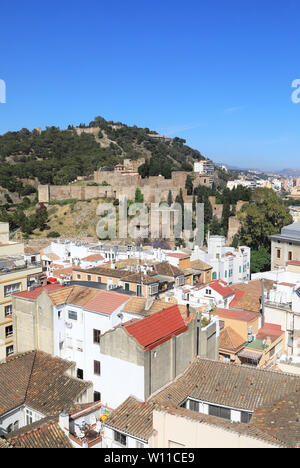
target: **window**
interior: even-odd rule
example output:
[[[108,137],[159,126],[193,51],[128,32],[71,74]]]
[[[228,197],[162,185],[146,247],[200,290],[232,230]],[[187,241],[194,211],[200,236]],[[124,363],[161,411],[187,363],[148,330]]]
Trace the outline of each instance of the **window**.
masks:
[[[141,285],[137,285],[137,296],[140,297],[142,296],[142,286]]]
[[[129,283],[125,283],[125,291],[129,291]]]
[[[292,261],[293,257],[293,255],[291,251],[289,251],[288,254],[288,260],[291,261]]]
[[[252,415],[251,413],[243,412],[241,412],[241,422],[247,424],[250,422]]]
[[[5,337],[7,338],[12,336],[13,334],[13,326],[9,326],[5,328]]]
[[[93,332],[93,343],[96,344],[100,344],[100,340],[101,332],[102,331],[94,329]]]
[[[77,321],[77,312],[75,311],[70,311],[69,309],[68,314],[68,316],[70,320],[74,320]]]
[[[92,279],[91,275],[87,275],[87,281],[91,281]]]
[[[100,277],[97,278],[99,284],[100,283],[102,282],[102,278]]]
[[[31,411],[27,409],[26,409],[25,413],[26,417],[26,425],[32,424],[33,422],[33,415],[32,411]]]
[[[217,278],[217,273],[215,272],[213,272],[212,277],[213,280],[216,280]]]
[[[8,346],[6,349],[6,357],[7,357],[13,354],[14,352],[14,347],[12,346]]]
[[[96,391],[94,393],[94,402],[102,401],[101,400],[101,393]]]
[[[19,428],[19,421],[16,421],[14,424],[14,431],[18,430]]]
[[[128,445],[127,444],[126,436],[116,431],[114,431],[114,440],[124,446]]]
[[[100,376],[101,374],[101,363],[99,361],[95,361],[94,359],[94,375]]]
[[[7,305],[9,306],[5,306],[5,317],[11,316],[12,314],[12,305]]]
[[[10,424],[7,428],[7,433],[11,433],[13,430],[13,424]]]
[[[281,257],[281,253],[280,249],[277,249],[277,258],[280,259]]]
[[[83,370],[78,368],[77,371],[77,378],[83,380]]]
[[[209,415],[216,416],[221,418],[230,420],[231,418],[231,410],[227,408],[220,407],[213,405],[209,405]]]
[[[194,401],[190,400],[189,409],[193,411],[199,412],[199,402]]]
[[[81,279],[81,275],[77,274],[77,279],[80,280]]]
[[[14,293],[19,292],[20,292],[21,288],[21,283],[15,283],[17,284],[13,284],[5,286],[4,287],[4,295],[7,296],[8,296]]]

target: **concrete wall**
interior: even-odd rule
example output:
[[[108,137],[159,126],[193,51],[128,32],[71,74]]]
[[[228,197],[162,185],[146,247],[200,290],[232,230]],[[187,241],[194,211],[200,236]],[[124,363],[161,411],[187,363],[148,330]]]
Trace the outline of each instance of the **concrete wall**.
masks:
[[[0,223],[0,243],[5,243],[9,241],[9,223],[1,222]]]
[[[275,441],[273,445],[260,439],[237,433],[232,430],[204,423],[185,417],[170,414],[166,412],[155,410],[153,414],[153,434],[149,440],[149,444],[150,448],[238,448],[276,448]]]
[[[14,313],[13,317],[14,335],[14,348],[16,353],[21,353],[33,350],[40,350],[52,355],[54,354],[53,321],[53,305],[49,297],[46,292],[43,292],[36,301],[31,301],[15,296],[13,298],[13,305]]]

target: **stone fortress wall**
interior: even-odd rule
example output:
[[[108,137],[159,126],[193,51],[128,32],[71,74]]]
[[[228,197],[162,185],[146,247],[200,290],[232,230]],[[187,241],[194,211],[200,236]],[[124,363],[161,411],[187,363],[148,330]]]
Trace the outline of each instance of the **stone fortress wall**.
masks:
[[[139,167],[145,160],[132,161],[124,159],[124,164],[123,171],[117,169],[117,165],[114,171],[100,170],[94,172],[94,181],[98,184],[110,184],[97,186],[83,185],[81,186],[72,184],[64,186],[42,185],[38,187],[39,202],[47,204],[52,201],[57,201],[67,199],[73,199],[86,200],[94,198],[113,199],[121,199],[127,197],[127,199],[135,199],[136,188],[140,188],[146,203],[158,203],[167,200],[170,190],[174,201],[182,188],[183,196],[185,201],[190,201],[185,188],[187,175],[192,174],[184,171],[173,171],[171,179],[167,179],[162,176],[153,176],[143,179],[137,172]],[[194,180],[194,186],[203,185],[210,186],[209,177],[198,174],[193,174]]]

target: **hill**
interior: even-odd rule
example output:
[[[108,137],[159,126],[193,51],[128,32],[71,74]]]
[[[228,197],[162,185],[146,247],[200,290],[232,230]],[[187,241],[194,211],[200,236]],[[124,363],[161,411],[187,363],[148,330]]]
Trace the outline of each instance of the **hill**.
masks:
[[[145,167],[141,167],[141,176],[156,175],[162,174],[169,179],[173,170],[192,170],[194,160],[205,159],[200,152],[187,146],[185,140],[177,138],[161,138],[155,133],[146,128],[131,127],[120,123],[108,122],[101,117],[96,117],[89,125],[81,124],[78,129],[70,126],[65,131],[55,127],[48,127],[44,130],[38,129],[31,131],[24,129],[17,132],[9,132],[0,136],[0,186],[12,192],[20,192],[24,186],[24,179],[34,180],[42,184],[62,185],[74,181],[79,176],[89,176],[94,170],[107,166],[111,167],[127,158],[131,159],[146,158],[148,163]]]

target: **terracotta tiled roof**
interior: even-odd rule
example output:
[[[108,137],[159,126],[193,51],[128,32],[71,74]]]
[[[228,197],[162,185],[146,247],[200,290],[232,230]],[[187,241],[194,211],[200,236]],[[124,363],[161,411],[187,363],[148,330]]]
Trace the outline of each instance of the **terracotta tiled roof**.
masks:
[[[262,431],[275,439],[279,440],[289,448],[300,448],[300,423],[299,419],[300,415],[300,391],[296,391],[286,395],[270,404],[257,409],[253,415],[251,423]]]
[[[71,304],[79,306],[89,310],[110,315],[115,310],[128,301],[129,296],[112,291],[106,291],[77,285],[61,289],[58,291],[50,292],[49,295],[54,305]]]
[[[27,426],[6,436],[7,440],[12,446],[14,448],[73,448],[73,447],[69,439],[59,425],[57,419],[51,418],[46,418]]]
[[[236,310],[220,308],[215,309],[215,314],[222,318],[226,318],[234,320],[237,320],[245,322],[250,322],[259,318],[259,315],[253,312],[251,312],[243,310]]]
[[[147,442],[153,430],[153,410],[157,404],[149,402],[141,402],[131,395],[114,411],[110,415],[105,422],[105,426],[109,427],[118,431],[124,432]]]
[[[165,256],[169,257],[181,259],[185,259],[190,258],[190,255],[189,254],[179,253],[169,253]]]
[[[192,268],[196,269],[197,270],[204,270],[204,271],[213,269],[213,267],[205,262],[201,260],[196,260],[191,262]]]
[[[167,262],[162,262],[154,265],[154,274],[165,276],[167,276],[175,278],[184,274],[182,270],[177,267],[172,265]]]
[[[5,448],[13,448],[9,443],[9,442],[4,439],[3,440],[0,436],[0,449]]]
[[[280,325],[271,324],[269,323],[265,323],[263,327],[259,330],[257,334],[256,339],[261,340],[267,339],[268,337],[271,339],[271,343],[272,342],[276,341],[280,336],[284,335],[285,332],[282,330]]]
[[[164,389],[153,396],[150,401],[177,406],[184,402],[188,396],[198,400],[249,411],[254,411],[257,407],[268,404],[285,396],[286,394],[300,391],[300,377],[295,375],[281,373],[254,368],[246,366],[236,365],[206,359],[196,358],[181,376],[173,383],[169,385]]]
[[[102,291],[100,290],[96,296],[87,303],[86,303],[84,307],[89,310],[110,315],[118,308],[127,302],[129,298],[129,296],[111,291],[110,292],[106,291]]]
[[[47,257],[47,259],[52,261],[56,260],[60,260],[60,258],[57,254],[53,253],[44,253],[43,256]]]
[[[169,303],[161,300],[154,300],[154,299],[150,301],[146,298],[142,297],[137,297],[133,296],[129,300],[123,308],[123,311],[131,314],[135,314],[145,316],[151,315],[164,309],[169,308],[171,303],[177,303],[176,299],[172,299]]]
[[[156,313],[151,316],[126,325],[125,322],[124,327],[129,334],[135,338],[142,347],[146,350],[152,349],[173,336],[178,335],[187,330],[187,327],[184,321],[177,305],[175,305]]]
[[[94,254],[90,255],[84,258],[81,259],[84,261],[95,261],[104,260],[104,257],[102,255],[98,254]]]
[[[234,293],[233,289],[229,286],[228,286],[226,282],[220,280],[216,280],[211,282],[210,282],[206,287],[208,286],[219,294],[224,298],[234,294]]]
[[[230,307],[247,310],[255,312],[260,312],[261,306],[262,286],[260,280],[256,280],[245,283],[237,283],[230,286],[237,292],[230,304]],[[271,280],[265,280],[264,282],[265,290],[268,291],[272,289],[275,282]]]
[[[234,353],[239,351],[244,345],[245,344],[245,340],[237,333],[230,327],[227,327],[221,331],[219,339],[219,344],[220,348],[228,350]]]
[[[101,276],[104,276],[114,278],[123,278],[123,277],[128,275],[128,271],[124,270],[115,269],[109,268],[102,266],[97,266],[99,267],[89,268],[91,269],[74,268],[73,271],[84,272],[93,274],[97,274]]]
[[[74,287],[65,287],[49,293],[48,294],[49,296],[55,306],[62,305],[68,302],[67,301],[67,300],[73,288]]]
[[[24,299],[33,300],[37,299],[37,298],[41,293],[45,291],[49,293],[50,292],[56,291],[63,288],[63,286],[55,284],[52,284],[41,287],[38,287],[30,291],[25,291],[18,293],[13,294],[14,296],[19,297]]]
[[[142,440],[147,443],[153,431],[153,412],[167,413],[171,415],[185,418],[199,423],[217,427],[235,433],[266,441],[275,446],[283,446],[283,444],[279,441],[259,428],[251,424],[236,423],[217,417],[193,411],[179,407],[175,407],[169,404],[165,406],[154,401],[142,402],[138,400],[135,397],[131,396],[126,400],[114,411],[111,414],[105,422],[105,426],[122,433],[127,434]]]
[[[68,267],[66,268],[62,268],[56,269],[52,271],[51,276],[55,278],[63,278],[72,276],[73,268],[74,267]]]
[[[53,415],[72,406],[77,399],[92,384],[78,379],[72,378],[66,375],[67,371],[73,366],[73,363],[54,357],[42,352],[36,351],[26,353],[17,355],[11,358],[5,363],[0,365],[0,415],[5,413],[23,404],[25,404],[47,416]]]

